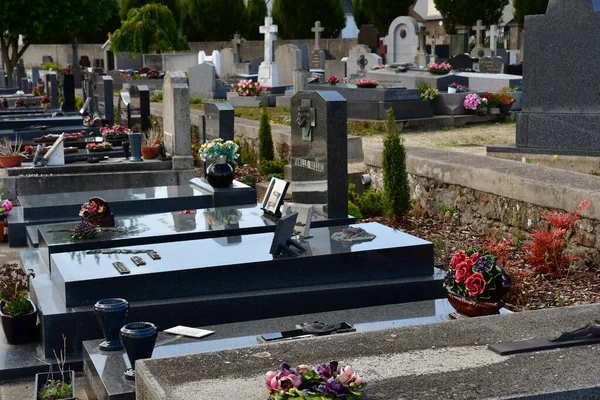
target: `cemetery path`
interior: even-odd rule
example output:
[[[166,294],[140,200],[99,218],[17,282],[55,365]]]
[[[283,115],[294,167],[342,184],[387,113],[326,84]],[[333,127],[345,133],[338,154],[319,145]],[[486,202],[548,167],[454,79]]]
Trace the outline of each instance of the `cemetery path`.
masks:
[[[515,144],[516,124],[512,123],[494,123],[496,124],[476,125],[453,129],[423,132],[410,132],[403,135],[405,141],[405,145],[409,147],[422,147],[439,148],[454,151],[480,155],[486,155],[486,146],[491,145]],[[363,146],[372,147],[377,147],[382,145],[384,135],[362,136]]]

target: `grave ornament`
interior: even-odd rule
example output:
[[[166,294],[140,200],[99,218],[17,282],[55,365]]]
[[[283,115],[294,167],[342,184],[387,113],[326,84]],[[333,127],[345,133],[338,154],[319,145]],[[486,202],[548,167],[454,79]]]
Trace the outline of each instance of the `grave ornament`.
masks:
[[[278,221],[271,246],[270,251],[274,258],[281,257],[290,256],[292,257],[297,256],[306,250],[296,241],[292,238],[298,214],[296,212],[283,217]]]

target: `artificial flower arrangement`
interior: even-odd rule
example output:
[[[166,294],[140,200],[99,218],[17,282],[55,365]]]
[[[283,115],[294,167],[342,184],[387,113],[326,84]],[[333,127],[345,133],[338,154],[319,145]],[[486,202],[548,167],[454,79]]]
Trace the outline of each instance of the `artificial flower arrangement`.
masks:
[[[456,90],[456,93],[461,93],[468,92],[469,90],[469,88],[467,86],[461,85],[455,82],[454,82],[448,86]]]
[[[11,201],[7,199],[3,201],[0,201],[0,215],[4,216],[5,215],[9,213],[13,208],[13,205]]]
[[[376,80],[366,79],[358,79],[356,83],[357,86],[363,88],[374,88],[378,86],[379,84],[380,83]]]
[[[93,238],[96,234],[100,232],[100,230],[97,226],[90,223],[86,221],[82,221],[75,226],[72,230],[70,234],[72,238],[81,240]]]
[[[235,162],[239,155],[238,152],[239,146],[231,140],[225,141],[220,138],[216,138],[209,142],[202,144],[198,150],[198,154],[204,162],[205,160],[212,158],[216,158],[220,156],[225,156],[228,162]]]
[[[512,104],[515,100],[515,97],[507,93],[504,93],[500,94],[500,104],[508,105]]]
[[[29,145],[25,145],[23,148],[23,155],[28,156],[33,154],[34,150],[33,146]]]
[[[216,209],[209,211],[204,212],[205,217],[210,226],[215,227],[226,225],[233,225],[238,223],[241,219],[242,214],[239,210],[231,208],[224,209]]]
[[[327,81],[330,85],[334,85],[340,82],[340,80],[337,76],[333,75],[327,79]]]
[[[100,143],[88,143],[86,146],[86,150],[89,152],[103,152],[112,150],[112,144],[108,142],[102,142]]]
[[[128,128],[123,126],[115,125],[111,127],[101,127],[100,132],[104,138],[111,139],[120,139],[127,138],[127,135],[132,131]]]
[[[236,84],[231,84],[232,90],[230,91],[235,91],[238,95],[246,97],[249,96],[260,96],[263,91],[266,91],[266,88],[261,87],[260,83],[249,80],[241,80]]]
[[[479,300],[500,301],[504,295],[509,292],[512,282],[511,278],[501,266],[497,264],[497,258],[489,253],[482,249],[471,249],[466,251],[461,250],[454,254],[451,260],[449,269],[444,280],[444,287],[449,291],[458,295]]]
[[[36,87],[35,86],[32,90],[32,94],[35,96],[40,96],[40,92],[38,88]]]
[[[15,95],[18,96],[24,96],[25,94],[25,92],[21,90],[19,90],[15,92]]]
[[[464,108],[470,110],[475,111],[479,109],[483,109],[488,107],[488,99],[481,97],[476,93],[472,93],[467,95],[463,103]]]
[[[356,374],[351,366],[347,365],[342,367],[336,360],[329,363],[317,365],[314,369],[306,365],[300,365],[295,369],[284,363],[275,371],[266,372],[266,384],[269,391],[269,400],[295,399],[320,400],[342,398],[346,400],[356,400],[361,398],[363,389],[366,384],[361,377]]]
[[[79,216],[86,219],[97,219],[101,218],[105,216],[107,211],[107,206],[101,202],[91,199],[89,201],[83,204],[80,211]]]
[[[27,107],[27,105],[24,99],[22,98],[20,98],[15,101],[15,107]]]
[[[430,103],[434,102],[439,95],[439,91],[437,88],[433,88],[430,84],[423,83],[418,85],[418,88],[420,92],[420,99],[429,101]]]
[[[428,68],[429,72],[433,74],[437,74],[441,75],[446,74],[450,72],[452,68],[452,66],[448,63],[443,62],[437,63],[433,62],[435,63],[430,63],[427,68]]]
[[[45,96],[42,96],[40,100],[40,104],[47,104],[51,103],[51,101],[48,95],[43,95]]]
[[[381,64],[374,66],[370,69],[374,70],[378,70],[382,69],[387,68],[387,65]]]

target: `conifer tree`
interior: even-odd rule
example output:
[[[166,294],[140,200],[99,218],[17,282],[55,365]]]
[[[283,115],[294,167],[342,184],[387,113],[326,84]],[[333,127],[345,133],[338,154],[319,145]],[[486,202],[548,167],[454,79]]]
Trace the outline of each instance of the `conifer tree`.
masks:
[[[387,113],[386,128],[387,132],[383,144],[382,161],[384,194],[388,209],[396,221],[407,214],[411,210],[410,191],[406,161],[406,150],[401,136],[395,121],[394,111],[391,107]]]
[[[274,160],[274,149],[271,128],[267,107],[268,100],[267,100],[266,96],[263,96],[263,104],[260,117],[259,124],[258,141],[259,139],[259,162],[270,161]]]

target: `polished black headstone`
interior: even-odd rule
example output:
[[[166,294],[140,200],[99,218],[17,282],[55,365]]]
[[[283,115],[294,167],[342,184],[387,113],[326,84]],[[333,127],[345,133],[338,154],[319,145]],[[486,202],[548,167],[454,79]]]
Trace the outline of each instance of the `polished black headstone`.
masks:
[[[478,60],[477,58],[473,58],[470,54],[465,53],[463,54],[459,54],[451,58],[448,62],[451,65],[453,69],[458,71],[465,70],[472,70],[474,65]]]
[[[371,24],[361,25],[358,35],[358,44],[367,45],[370,49],[372,53],[379,54],[380,40],[380,33],[378,29],[373,25]]]
[[[54,73],[46,73],[46,92],[50,98],[51,102],[51,108],[55,109],[59,107],[58,100],[58,94],[57,75]]]
[[[62,77],[63,80],[62,85],[62,94],[63,92],[62,100],[63,102],[61,108],[63,112],[67,112],[76,111],[75,104],[75,79],[74,75],[70,74],[63,74]]]
[[[229,102],[218,102],[214,103],[208,102],[204,104],[204,110],[206,118],[206,140],[208,141],[216,138],[220,138],[224,140],[233,140],[234,136],[234,118],[235,120],[234,109]]]

